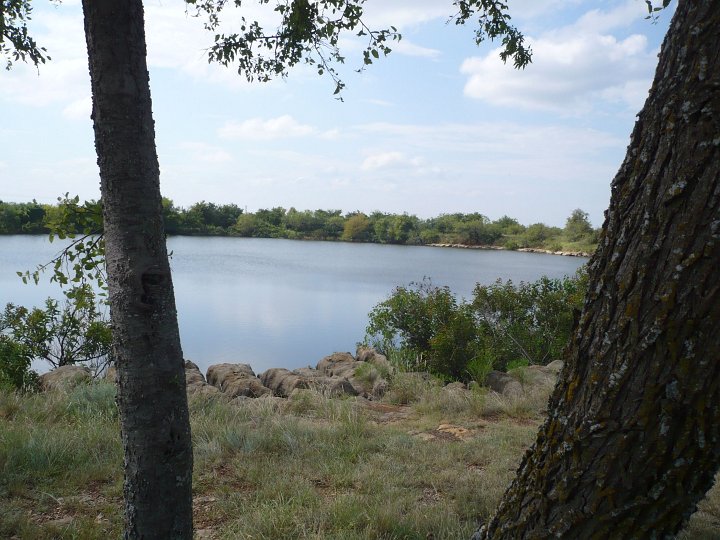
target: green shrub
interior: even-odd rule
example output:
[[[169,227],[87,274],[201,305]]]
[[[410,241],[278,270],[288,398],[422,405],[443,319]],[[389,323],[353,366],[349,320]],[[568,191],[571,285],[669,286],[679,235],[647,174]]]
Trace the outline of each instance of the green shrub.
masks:
[[[466,369],[471,381],[475,382],[479,385],[483,385],[487,376],[493,368],[493,364],[494,356],[484,349],[480,354],[468,362]]]
[[[441,377],[455,379],[463,377],[468,362],[477,355],[477,335],[472,313],[467,305],[458,303],[448,287],[435,287],[428,279],[408,287],[397,287],[388,300],[377,305],[369,315],[370,322],[367,328],[367,340],[392,360],[396,355],[390,351],[401,349],[406,351],[402,354],[404,365],[398,366],[408,371],[428,371]]]
[[[7,304],[3,313],[0,314],[0,335],[8,342],[20,346],[28,361],[35,359],[45,360],[55,367],[82,362],[90,363],[92,367],[102,368],[109,359],[111,347],[111,334],[109,324],[103,319],[98,311],[93,291],[87,284],[71,288],[65,294],[67,298],[63,306],[56,300],[48,298],[43,309],[37,308],[30,309],[12,304]]]
[[[476,285],[472,304],[484,349],[493,352],[495,369],[507,370],[512,362],[522,362],[526,364],[545,364],[562,357],[563,351],[569,340],[574,320],[573,311],[581,309],[587,285],[586,272],[582,269],[574,276],[561,279],[542,278],[532,283],[521,283],[516,286],[511,281],[503,282],[499,280],[491,286]]]
[[[34,371],[30,370],[31,360],[26,347],[5,335],[0,335],[0,388],[4,387],[12,389],[21,390],[31,389],[35,387],[37,383],[37,375]]]
[[[570,336],[574,319],[573,312],[581,308],[587,285],[585,272],[581,270],[574,276],[561,279],[542,278],[532,283],[515,284],[499,280],[493,285],[476,285],[471,303],[459,302],[447,287],[435,287],[427,280],[409,287],[398,287],[387,300],[379,304],[371,311],[365,340],[381,351],[398,367],[407,371],[426,371],[445,379],[482,381],[490,369],[506,370],[514,366],[534,364],[546,364],[561,357]]]

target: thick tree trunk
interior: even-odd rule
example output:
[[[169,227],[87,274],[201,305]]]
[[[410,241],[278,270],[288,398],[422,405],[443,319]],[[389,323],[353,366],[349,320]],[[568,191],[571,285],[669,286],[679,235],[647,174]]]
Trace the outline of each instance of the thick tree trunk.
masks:
[[[681,0],[663,45],[653,87],[636,124],[624,163],[612,183],[612,198],[599,248],[590,263],[590,291],[572,341],[562,377],[550,400],[549,416],[492,519],[473,538],[666,538],[678,533],[711,485],[720,461],[720,4],[715,0]]]
[[[118,372],[118,401],[125,458],[125,538],[192,538],[192,454],[182,352],[180,344],[173,290],[162,223],[159,177],[147,66],[142,2],[138,0],[82,0],[93,97],[93,115],[96,147],[100,171],[105,233],[105,252],[115,355]]]

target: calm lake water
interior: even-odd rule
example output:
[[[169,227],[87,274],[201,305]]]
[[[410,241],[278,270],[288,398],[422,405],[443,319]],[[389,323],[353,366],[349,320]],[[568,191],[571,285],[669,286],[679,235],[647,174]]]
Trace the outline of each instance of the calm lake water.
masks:
[[[357,342],[363,339],[369,311],[397,287],[429,277],[435,285],[447,285],[460,297],[469,298],[476,283],[489,284],[500,278],[531,282],[541,276],[560,277],[573,274],[587,259],[515,252],[366,244],[234,238],[171,237],[167,245],[173,253],[171,261],[184,355],[205,371],[210,364],[222,362],[250,363],[257,373],[271,367],[295,368],[315,364],[320,358],[335,351],[354,351]],[[57,284],[24,285],[15,273],[48,261],[63,246],[39,236],[0,236],[0,309],[8,302],[25,305],[40,305],[47,296],[62,297]]]

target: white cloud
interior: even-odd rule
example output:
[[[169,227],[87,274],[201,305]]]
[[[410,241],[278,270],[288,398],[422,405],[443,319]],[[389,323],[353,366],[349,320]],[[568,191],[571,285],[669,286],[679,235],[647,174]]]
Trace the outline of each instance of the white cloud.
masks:
[[[393,51],[407,56],[420,57],[432,59],[436,59],[441,55],[441,51],[435,49],[423,47],[413,43],[408,40],[404,39],[400,41],[390,45]]]
[[[372,28],[383,28],[393,25],[402,30],[402,29],[427,22],[433,20],[442,18],[446,19],[457,10],[450,0],[394,0],[390,2],[386,1],[370,2],[364,6],[364,21]]]
[[[580,4],[584,0],[507,0],[510,14],[514,20],[525,20],[535,18],[562,9],[566,9],[574,5]]]
[[[391,102],[386,100],[370,98],[367,98],[362,100],[363,102],[384,107],[390,107],[395,106],[395,104]]]
[[[62,115],[66,118],[73,120],[89,120],[92,112],[92,101],[90,96],[85,96],[72,102],[62,109]]]
[[[340,136],[340,130],[336,129],[331,129],[323,132],[319,135],[322,139],[331,140],[335,140],[339,138]]]
[[[285,138],[306,136],[316,133],[316,129],[311,126],[298,123],[294,118],[289,115],[282,115],[282,116],[265,120],[261,118],[254,118],[240,122],[227,121],[219,131],[219,136],[225,138],[249,139],[254,140],[271,140]]]
[[[190,159],[194,161],[201,161],[211,163],[222,163],[232,161],[232,157],[230,153],[221,148],[202,142],[183,142],[178,146],[190,154]]]
[[[600,9],[594,9],[587,12],[576,21],[577,22],[568,28],[574,32],[581,32],[585,31],[595,33],[608,32],[615,29],[626,27],[638,19],[647,15],[645,3],[634,0],[630,0],[608,11],[604,11]]]
[[[406,164],[408,160],[403,153],[395,151],[390,152],[384,152],[372,154],[366,157],[362,163],[361,168],[363,170],[375,170],[399,165]]]
[[[52,59],[38,68],[21,62],[15,63],[11,71],[3,75],[3,81],[0,87],[0,96],[12,102],[39,107],[76,100],[77,96],[87,94],[90,87],[85,39],[81,11],[76,7],[63,5],[33,11],[34,17],[30,25],[30,32],[40,45],[47,48],[48,53]]]
[[[606,32],[642,15],[642,9],[634,0],[608,12],[596,10],[586,13],[573,25],[543,34],[539,39],[528,38],[533,48],[533,63],[521,72],[501,63],[496,49],[486,56],[465,59],[460,71],[468,76],[464,91],[466,95],[496,105],[548,110],[569,114],[585,113],[597,106],[597,102],[619,103],[635,111],[641,107],[650,84],[656,60],[656,52],[650,49],[645,36],[637,34],[619,38]]]

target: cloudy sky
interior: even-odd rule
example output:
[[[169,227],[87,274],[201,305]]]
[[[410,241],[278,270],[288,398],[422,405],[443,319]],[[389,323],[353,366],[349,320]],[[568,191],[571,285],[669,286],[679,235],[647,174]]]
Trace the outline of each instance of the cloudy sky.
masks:
[[[201,200],[237,204],[251,211],[272,206],[414,213],[422,217],[455,212],[480,212],[494,219],[507,214],[526,224],[538,222],[561,226],[574,208],[583,208],[598,227],[609,201],[609,185],[623,158],[634,120],[646,97],[671,12],[663,13],[655,25],[647,20],[644,0],[508,0],[514,21],[532,44],[535,61],[522,72],[500,62],[493,43],[479,48],[473,42],[472,29],[445,24],[453,9],[451,0],[367,0],[367,22],[376,27],[398,26],[404,37],[391,54],[359,75],[361,43],[349,38],[342,42],[347,62],[343,103],[333,99],[333,82],[306,68],[294,69],[287,80],[249,84],[233,70],[207,64],[206,51],[212,38],[178,0],[148,0],[145,4],[149,62],[163,194],[182,207]],[[0,200],[53,202],[65,191],[87,199],[100,197],[90,117],[90,92],[80,2],[68,0],[57,6],[42,0],[36,0],[32,29],[38,42],[46,47],[53,60],[39,70],[19,64],[0,78]],[[254,2],[247,1],[246,18],[267,17]],[[227,29],[232,29],[239,14],[231,14]]]

